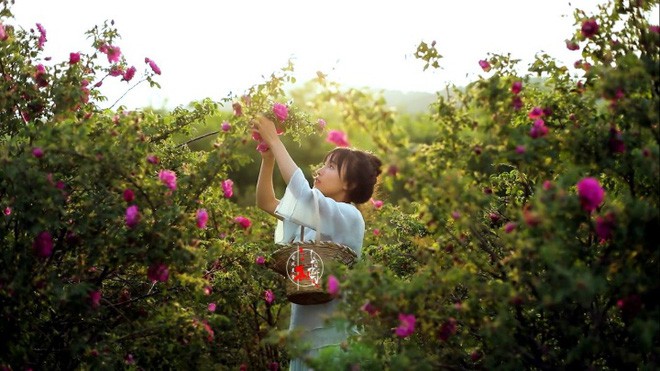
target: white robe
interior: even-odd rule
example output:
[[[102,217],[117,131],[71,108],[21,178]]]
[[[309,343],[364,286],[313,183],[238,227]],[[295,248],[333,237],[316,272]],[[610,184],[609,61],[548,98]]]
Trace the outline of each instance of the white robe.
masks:
[[[300,225],[305,227],[304,241],[315,240],[317,228],[320,233],[320,241],[331,241],[345,245],[351,248],[360,259],[365,229],[365,224],[361,213],[353,204],[336,201],[323,195],[318,189],[311,188],[304,176],[302,171],[299,167],[294,173],[278,206],[274,212],[283,219],[278,223],[275,233],[275,244],[287,244],[293,242],[300,242]],[[337,345],[347,337],[347,332],[338,330],[334,327],[324,324],[324,320],[333,313],[338,303],[336,299],[328,303],[315,305],[300,305],[292,303],[290,323],[289,329],[300,328],[306,330],[302,341],[310,343],[312,351],[308,355],[317,355],[320,348],[332,345]],[[291,362],[290,370],[303,370],[307,369],[298,358]]]

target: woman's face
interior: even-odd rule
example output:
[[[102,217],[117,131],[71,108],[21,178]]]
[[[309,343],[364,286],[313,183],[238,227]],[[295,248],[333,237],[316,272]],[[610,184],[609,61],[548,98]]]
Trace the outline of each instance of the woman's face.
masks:
[[[346,194],[348,188],[346,182],[343,181],[340,175],[337,165],[332,158],[328,158],[324,164],[316,173],[314,180],[314,187],[323,193],[327,197],[333,198],[335,200],[341,202],[345,202]]]

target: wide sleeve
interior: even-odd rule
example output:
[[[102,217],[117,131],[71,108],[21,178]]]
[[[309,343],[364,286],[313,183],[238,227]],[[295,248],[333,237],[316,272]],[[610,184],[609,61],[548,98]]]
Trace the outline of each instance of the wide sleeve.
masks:
[[[299,226],[304,226],[320,232],[320,241],[332,241],[340,243],[345,243],[352,247],[357,245],[361,247],[364,230],[364,221],[361,214],[354,205],[336,201],[332,198],[326,197],[317,189],[311,188],[304,176],[302,171],[299,167],[292,176],[275,212],[282,219],[285,226],[289,222]],[[285,227],[284,236],[289,234]]]

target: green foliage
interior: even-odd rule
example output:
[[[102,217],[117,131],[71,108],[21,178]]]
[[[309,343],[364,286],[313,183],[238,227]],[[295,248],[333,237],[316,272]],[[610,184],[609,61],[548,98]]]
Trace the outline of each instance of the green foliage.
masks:
[[[113,45],[120,37],[110,22],[89,31],[92,48],[75,63],[42,60],[38,34],[12,25],[8,1],[3,1],[0,19],[8,37],[1,41],[0,146],[0,314],[0,366],[13,368],[102,369],[155,367],[212,369],[269,368],[273,361],[286,368],[289,358],[303,354],[296,333],[287,333],[289,311],[282,278],[255,262],[257,256],[268,256],[276,247],[271,244],[274,220],[251,206],[258,165],[250,121],[259,113],[274,119],[273,104],[286,104],[289,118],[278,124],[293,158],[308,176],[332,146],[324,141],[318,119],[349,134],[350,145],[372,151],[385,163],[376,202],[360,206],[367,224],[362,260],[351,269],[339,270],[342,302],[334,324],[353,328],[356,333],[338,347],[330,347],[306,362],[318,369],[656,369],[659,340],[658,226],[660,222],[659,34],[650,27],[645,16],[659,1],[613,1],[603,4],[594,16],[575,10],[575,31],[566,40],[580,49],[575,71],[542,53],[522,76],[512,55],[487,55],[490,70],[464,88],[447,87],[424,115],[405,115],[390,106],[382,94],[340,87],[321,74],[300,89],[286,92],[286,84],[295,82],[291,64],[241,94],[215,102],[208,99],[168,112],[99,107],[106,99],[97,83],[128,67],[123,58],[108,64],[102,45]],[[590,176],[604,189],[604,199],[589,212],[575,185]],[[433,43],[420,43],[416,55],[427,67],[439,68],[441,56]],[[156,72],[147,68],[138,82],[158,87]],[[176,189],[170,188],[159,176],[164,169],[176,173]],[[585,20],[595,20],[599,31],[586,35],[580,30]],[[154,266],[168,267],[169,277],[154,281]],[[225,195],[220,182],[234,180],[234,196]],[[129,206],[138,206],[139,218],[133,226],[127,214]],[[206,227],[198,228],[197,212],[204,208],[208,215]],[[271,289],[277,300],[267,305],[263,291]],[[249,217],[252,226],[243,229],[235,217]],[[415,315],[414,327],[406,327],[406,315]],[[540,117],[547,132],[533,126]]]

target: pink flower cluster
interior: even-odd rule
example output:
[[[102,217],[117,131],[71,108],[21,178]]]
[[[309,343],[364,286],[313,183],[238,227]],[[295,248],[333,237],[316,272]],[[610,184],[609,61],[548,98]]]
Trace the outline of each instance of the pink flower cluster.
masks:
[[[39,23],[36,24],[36,25],[40,35],[38,41],[38,48],[42,50],[45,43],[47,40],[46,35],[46,31],[44,27]]]
[[[332,143],[339,147],[348,147],[349,145],[347,134],[341,131],[337,130],[330,130],[326,139],[327,142]]]
[[[595,178],[590,177],[586,177],[577,182],[577,191],[580,201],[582,208],[586,211],[590,213],[600,206],[604,199],[605,193],[603,189]]]
[[[153,72],[158,75],[161,75],[161,70],[154,61],[149,58],[145,58],[145,63],[147,63],[150,67]]]
[[[272,108],[273,112],[278,120],[282,122],[286,120],[288,116],[288,108],[286,105],[279,103],[275,103]]]
[[[243,229],[246,229],[250,227],[252,223],[251,223],[250,219],[247,218],[243,216],[239,216],[235,218],[234,217],[234,221],[240,225]]]
[[[198,209],[196,213],[196,224],[199,229],[205,229],[208,221],[208,214],[206,210],[206,209],[201,208],[203,209]]]
[[[396,335],[402,338],[408,337],[413,334],[415,330],[416,318],[413,314],[406,314],[400,313],[398,317],[400,322],[399,326],[395,330]]]
[[[177,178],[175,172],[170,170],[161,170],[159,173],[159,178],[163,184],[165,184],[168,188],[172,190],[176,190],[177,187],[176,182]]]
[[[264,291],[264,299],[268,305],[270,305],[274,302],[275,298],[275,296],[272,290],[269,289]]]
[[[154,282],[164,282],[168,280],[169,276],[169,270],[167,265],[161,262],[150,265],[147,271],[147,276],[150,281]]]
[[[328,279],[327,280],[327,291],[330,295],[335,296],[339,295],[340,289],[340,283],[338,279],[333,275],[329,275]]]
[[[223,193],[225,198],[231,198],[233,195],[233,182],[230,178],[221,182],[222,190],[223,188]]]

